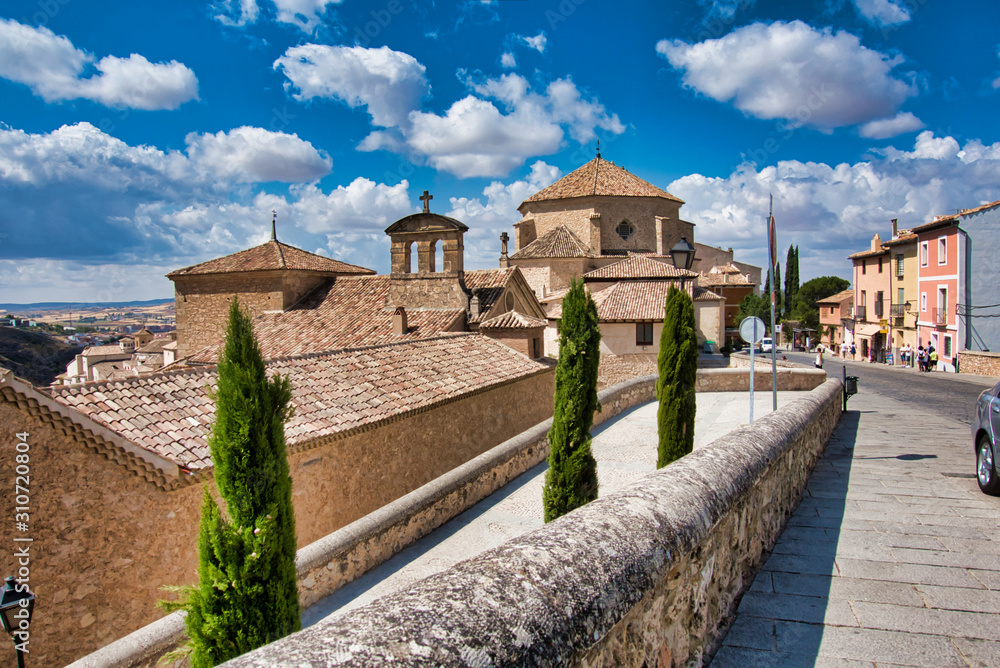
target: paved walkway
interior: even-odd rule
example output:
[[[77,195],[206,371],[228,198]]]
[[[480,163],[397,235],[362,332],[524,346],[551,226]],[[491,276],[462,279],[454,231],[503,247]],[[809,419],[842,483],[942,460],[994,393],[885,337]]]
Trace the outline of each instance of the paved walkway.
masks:
[[[931,667],[1000,666],[1000,498],[982,495],[974,478],[974,456],[968,424],[928,416],[886,396],[863,391],[853,398],[808,486],[805,498],[739,607],[737,617],[711,665],[715,668],[767,666],[922,666]]]
[[[523,474],[505,487],[383,564],[306,610],[303,615],[303,626],[308,626],[330,615],[340,614],[407,587],[415,582],[543,525],[542,490],[547,464],[542,463]],[[651,402],[632,409],[594,429],[593,453],[598,462],[600,493],[604,497],[655,470],[657,439],[656,402]],[[697,397],[695,448],[702,447],[749,421],[749,398],[747,393],[700,393]],[[768,391],[755,393],[755,417],[762,417],[772,410],[772,394]],[[802,395],[795,392],[778,392],[779,407]]]

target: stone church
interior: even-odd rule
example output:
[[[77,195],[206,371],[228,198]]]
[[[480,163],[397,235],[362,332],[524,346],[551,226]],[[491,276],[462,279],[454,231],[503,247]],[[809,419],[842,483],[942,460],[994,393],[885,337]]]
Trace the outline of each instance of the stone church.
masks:
[[[662,326],[664,297],[671,284],[686,290],[695,302],[699,343],[710,341],[719,346],[735,333],[726,318],[726,296],[710,288],[718,266],[733,267],[733,252],[695,243],[695,224],[681,219],[680,210],[683,201],[597,154],[596,158],[526,199],[518,208],[523,218],[515,224],[515,252],[508,257],[505,248],[499,264],[519,267],[547,311],[546,349],[553,355],[557,344],[556,321],[561,314],[560,303],[574,276],[583,279],[595,298],[602,329],[602,355],[655,355]],[[696,254],[691,269],[674,267],[669,251],[684,240],[692,243]],[[742,282],[759,286],[760,268],[746,266]]]

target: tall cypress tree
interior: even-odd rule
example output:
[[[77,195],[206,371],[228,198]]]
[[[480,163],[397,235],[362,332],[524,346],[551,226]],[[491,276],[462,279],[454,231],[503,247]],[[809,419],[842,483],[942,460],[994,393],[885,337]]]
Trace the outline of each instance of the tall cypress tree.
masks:
[[[218,366],[218,387],[213,395],[216,405],[215,421],[209,441],[214,467],[214,479],[226,507],[223,514],[206,486],[199,537],[199,585],[184,589],[185,599],[172,607],[187,608],[186,624],[191,643],[191,665],[195,668],[214,666],[301,629],[295,566],[296,543],[294,514],[291,499],[291,486],[283,425],[291,415],[289,379],[276,376],[268,380],[259,346],[253,334],[251,319],[233,298],[224,350]]]
[[[774,274],[775,286],[775,312],[776,320],[780,320],[782,315],[783,299],[783,295],[781,289],[781,276],[780,261],[775,264]]]
[[[696,404],[695,385],[696,381],[698,353],[696,328],[693,302],[687,293],[672,286],[666,296],[664,321],[657,363],[659,375],[656,387],[658,403],[658,426],[659,442],[657,468],[661,468],[687,454],[693,450]]]
[[[583,282],[574,279],[562,303],[562,317],[559,322],[559,355],[556,373],[553,423],[548,435],[551,448],[543,493],[544,521],[548,522],[598,497],[598,482],[596,462],[591,452],[591,429],[595,411],[599,409],[597,391],[600,335],[596,305],[584,288]]]

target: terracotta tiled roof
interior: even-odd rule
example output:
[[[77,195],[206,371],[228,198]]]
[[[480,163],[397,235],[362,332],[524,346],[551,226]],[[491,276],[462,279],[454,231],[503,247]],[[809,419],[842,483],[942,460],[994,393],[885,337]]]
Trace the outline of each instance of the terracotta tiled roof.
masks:
[[[530,202],[588,196],[638,196],[661,197],[682,203],[678,198],[638,177],[611,162],[598,157],[526,199],[525,203]]]
[[[166,275],[170,278],[184,276],[226,273],[264,271],[284,269],[360,275],[376,273],[373,270],[313,254],[275,240],[271,240],[261,245],[226,256],[174,271]]]
[[[262,313],[254,321],[254,330],[259,340],[264,358],[268,359],[433,337],[450,328],[464,315],[464,309],[407,309],[408,333],[396,336],[392,328],[392,310],[385,307],[390,279],[388,275],[356,277],[339,277],[329,280],[311,292],[292,308],[283,312]],[[194,353],[188,358],[189,362],[215,364],[221,343],[217,343]]]
[[[594,253],[570,230],[564,224],[547,232],[513,254],[510,259],[573,258],[594,257]]]
[[[817,300],[816,304],[839,304],[854,298],[854,289],[848,289],[823,299]]]
[[[515,272],[520,271],[516,266],[502,269],[465,271],[465,285],[470,292],[476,289],[479,300],[479,315],[475,318],[469,317],[469,323],[479,322],[495,304],[512,278]]]
[[[606,279],[610,280],[637,279],[694,277],[698,275],[693,272],[678,269],[668,262],[661,261],[648,256],[637,255],[584,274],[584,280]]]
[[[869,250],[861,252],[856,253],[848,256],[848,259],[860,259],[869,257],[873,257],[881,255],[888,253],[888,250],[884,248],[881,248],[877,250]]]
[[[742,272],[740,269],[732,264],[728,264],[724,265],[719,265],[713,266],[711,270],[707,273],[712,274],[741,274]]]
[[[917,233],[931,230],[943,225],[950,224],[957,221],[963,216],[974,214],[995,207],[1000,206],[1000,200],[984,204],[977,207],[961,210],[957,213],[943,216],[938,216],[932,221],[912,228],[911,232]]]
[[[82,353],[85,356],[94,356],[117,355],[130,356],[132,351],[123,352],[119,344],[110,344],[108,345],[90,346],[84,349]]]
[[[137,353],[160,353],[168,344],[172,343],[172,340],[163,338],[165,339],[154,339],[141,348],[135,349]]]
[[[700,274],[697,279],[698,285],[703,286],[715,287],[738,286],[750,286],[757,284],[746,277],[746,275],[738,273],[736,274],[722,273],[710,274]]]
[[[671,286],[679,286],[679,281],[643,281],[623,281],[593,293],[592,296],[597,306],[599,321],[604,322],[663,321],[666,296]],[[552,308],[548,316],[549,320],[561,318],[561,303]]]
[[[515,311],[510,311],[485,321],[480,324],[480,329],[529,329],[547,326],[547,321],[530,317]]]
[[[466,394],[537,373],[548,367],[480,334],[461,333],[420,341],[276,360],[267,363],[267,374],[287,375],[291,380],[294,415],[285,426],[285,434],[290,447],[388,419]],[[203,469],[212,466],[207,439],[214,416],[214,405],[207,393],[217,387],[217,368],[213,367],[165,373],[119,381],[55,387],[50,390],[54,400],[85,415],[136,444],[190,469]]]
[[[724,297],[703,287],[695,286],[693,289],[693,301],[715,301],[724,300]]]
[[[883,242],[883,246],[890,246],[903,245],[917,241],[918,235],[914,233],[910,232],[902,234],[895,238]]]

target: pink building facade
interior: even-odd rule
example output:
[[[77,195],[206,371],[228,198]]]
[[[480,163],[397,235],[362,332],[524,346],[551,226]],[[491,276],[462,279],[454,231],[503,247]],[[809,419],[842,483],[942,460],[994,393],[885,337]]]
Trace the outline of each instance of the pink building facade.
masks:
[[[918,235],[917,246],[919,274],[918,283],[918,307],[917,330],[918,345],[927,346],[932,345],[938,354],[937,370],[954,371],[958,351],[965,339],[964,323],[958,316],[957,307],[964,288],[964,282],[960,266],[960,258],[964,256],[965,237],[960,232],[954,217],[935,221],[913,228],[912,232]]]

